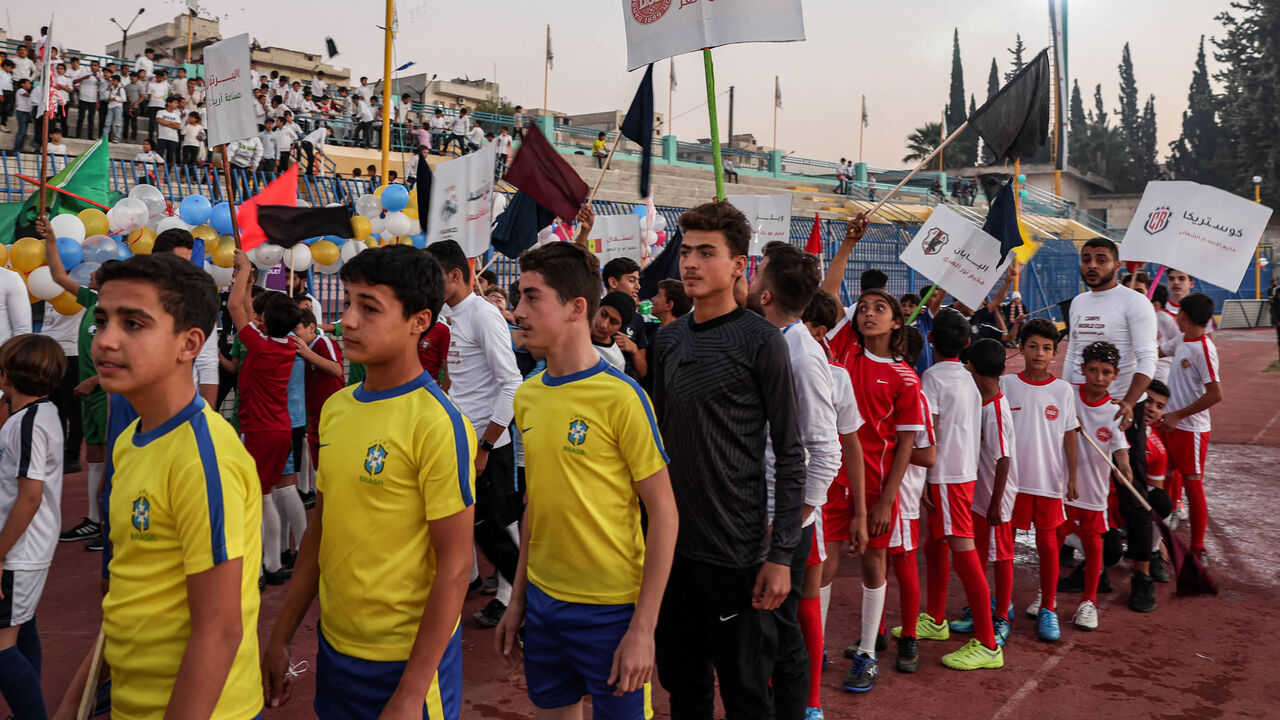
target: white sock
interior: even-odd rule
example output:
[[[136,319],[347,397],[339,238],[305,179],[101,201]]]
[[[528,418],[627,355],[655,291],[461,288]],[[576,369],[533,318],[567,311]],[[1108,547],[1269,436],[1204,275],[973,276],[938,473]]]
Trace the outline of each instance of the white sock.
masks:
[[[831,599],[831,585],[820,587],[820,596],[821,618],[822,627],[824,631],[824,637],[827,622],[828,612]]]
[[[1064,544],[1071,547],[1075,550],[1079,551],[1082,553],[1084,552],[1081,540],[1077,534],[1073,533],[1064,538]]]
[[[469,582],[474,582],[479,577],[478,558],[474,543],[473,545],[473,563],[469,580]]]
[[[512,586],[503,576],[499,571],[498,576],[498,586],[496,595],[496,599],[505,606],[509,605],[512,592]]]
[[[297,486],[300,491],[304,492],[309,492],[313,489],[312,480],[312,469],[308,444],[310,439],[304,436],[302,448],[302,460],[301,467],[298,474],[298,481]]]
[[[282,534],[283,541],[281,548],[289,548],[288,534],[292,534],[295,543],[300,547],[302,535],[307,526],[306,509],[294,485],[275,488],[273,494],[286,532]]]
[[[263,496],[262,508],[263,562],[267,571],[276,572],[280,570],[281,566],[280,532],[281,522],[273,496],[269,494]]]
[[[1158,553],[1160,548],[1161,542],[1161,536],[1159,532],[1153,533],[1152,546],[1152,550],[1153,554]]]
[[[518,548],[520,541],[520,531],[518,523],[513,522],[507,525],[506,529]]]
[[[861,643],[859,650],[872,658],[876,658],[875,646],[881,618],[884,611],[887,592],[887,582],[878,588],[872,589],[863,585],[862,590],[861,625],[862,630]]]
[[[89,511],[87,517],[95,523],[101,523],[99,496],[105,475],[105,462],[89,462],[87,474]]]

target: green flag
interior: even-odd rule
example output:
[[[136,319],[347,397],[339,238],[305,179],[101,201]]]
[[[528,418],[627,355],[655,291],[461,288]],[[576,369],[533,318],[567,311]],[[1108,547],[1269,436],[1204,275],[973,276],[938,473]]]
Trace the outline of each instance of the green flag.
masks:
[[[120,193],[109,190],[109,150],[107,140],[103,137],[48,181],[49,186],[62,188],[104,205],[111,206],[121,197]],[[33,224],[37,217],[39,205],[39,191],[37,188],[26,200],[0,204],[0,243],[11,244],[19,237],[19,233]],[[47,213],[51,217],[58,214],[77,213],[94,205],[58,192],[50,188],[45,188]]]

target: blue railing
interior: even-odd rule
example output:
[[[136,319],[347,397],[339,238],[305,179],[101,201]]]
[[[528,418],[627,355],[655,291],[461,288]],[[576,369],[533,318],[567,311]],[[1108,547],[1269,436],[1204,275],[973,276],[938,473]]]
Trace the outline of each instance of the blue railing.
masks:
[[[86,67],[91,60],[97,60],[103,67],[112,62],[132,68],[135,60],[126,60],[111,56],[88,53],[76,50],[66,50],[65,54],[60,54],[58,62],[65,62],[69,65],[71,57],[79,57]],[[9,39],[0,41],[0,50],[5,52],[12,56],[16,53],[17,47],[24,44],[18,40]],[[153,65],[156,70],[168,70],[171,80],[176,74],[176,70],[183,65],[168,65],[153,61]],[[137,40],[138,48],[145,47],[145,42]],[[29,54],[30,58],[39,63],[34,55]],[[38,48],[38,39],[32,46]]]

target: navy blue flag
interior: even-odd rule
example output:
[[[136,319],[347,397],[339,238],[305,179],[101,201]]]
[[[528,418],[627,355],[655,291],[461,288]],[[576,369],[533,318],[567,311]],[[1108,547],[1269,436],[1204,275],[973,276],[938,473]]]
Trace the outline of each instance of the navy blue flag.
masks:
[[[418,163],[414,185],[416,190],[420,209],[429,206],[433,181],[433,173],[425,153],[419,151],[418,156]],[[428,217],[430,213],[420,212],[420,225],[423,233],[428,233]]]
[[[510,200],[504,212],[498,216],[491,233],[491,244],[493,249],[514,260],[525,250],[536,244],[538,233],[554,221],[556,214],[539,204],[523,192],[517,192]]]
[[[1018,225],[1016,204],[1013,187],[1014,181],[1010,180],[1000,190],[991,203],[982,230],[1000,241],[1000,264],[1004,263],[1008,254],[1015,248],[1024,244]]]
[[[652,298],[657,294],[658,284],[665,279],[681,280],[680,269],[680,253],[683,237],[682,232],[678,230],[673,231],[668,228],[668,237],[663,250],[641,273],[639,298]]]
[[[641,199],[648,197],[650,189],[650,175],[652,156],[652,145],[654,129],[654,107],[652,73],[653,67],[651,63],[647,68],[620,129],[621,134],[642,147],[642,159],[639,190]]]

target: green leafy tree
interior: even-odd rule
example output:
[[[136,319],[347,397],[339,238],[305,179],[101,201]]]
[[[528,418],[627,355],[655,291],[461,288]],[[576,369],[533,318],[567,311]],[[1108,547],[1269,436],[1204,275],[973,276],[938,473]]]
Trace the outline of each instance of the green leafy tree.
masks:
[[[1073,84],[1070,101],[1069,122],[1070,126],[1070,130],[1073,135],[1085,132],[1087,128],[1088,122],[1084,109],[1078,79]]]
[[[1004,79],[1007,82],[1019,72],[1025,65],[1024,55],[1026,50],[1026,47],[1019,33],[1017,34],[1015,44],[1013,48],[1007,48],[1008,52],[1013,56],[1011,63],[1011,70],[1005,73]]]
[[[1000,77],[998,70],[996,59],[992,59],[988,80],[987,99],[989,99],[997,93],[1001,86]]]
[[[953,34],[953,50],[949,99],[946,109],[946,120],[948,128],[957,128],[967,120],[968,114],[966,110],[963,71],[960,50],[958,28]],[[951,145],[957,148],[960,166],[971,166],[976,162],[977,134],[971,130],[966,129]]]
[[[1214,76],[1222,91],[1217,102],[1220,137],[1216,167],[1220,175],[1223,188],[1251,197],[1253,190],[1252,176],[1262,177],[1263,202],[1273,207],[1280,206],[1280,3],[1275,0],[1237,0],[1216,18],[1224,25],[1225,34],[1214,38],[1214,58],[1222,67]]]
[[[1123,46],[1121,62],[1118,68],[1120,79],[1119,110],[1120,128],[1124,138],[1128,160],[1112,177],[1118,189],[1124,192],[1140,192],[1147,181],[1156,177],[1154,143],[1148,143],[1147,131],[1139,101],[1138,89],[1129,44]],[[1154,116],[1149,123],[1154,125]]]
[[[908,152],[903,159],[903,163],[912,163],[921,161],[936,149],[942,140],[942,126],[940,122],[928,122],[914,130],[906,139],[906,148]],[[961,167],[964,159],[954,141],[943,150],[943,162],[945,167]]]
[[[1182,131],[1180,137],[1169,145],[1171,150],[1167,166],[1173,178],[1196,181],[1217,186],[1222,183],[1215,166],[1218,162],[1220,134],[1215,103],[1206,64],[1205,41],[1202,34],[1188,96],[1188,109],[1182,113]]]

